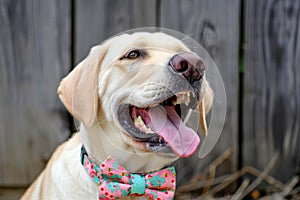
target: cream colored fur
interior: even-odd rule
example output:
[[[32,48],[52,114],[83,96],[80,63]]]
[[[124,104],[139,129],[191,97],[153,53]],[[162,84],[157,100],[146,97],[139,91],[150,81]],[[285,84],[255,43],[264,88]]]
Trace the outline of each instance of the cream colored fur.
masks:
[[[69,199],[98,199],[98,189],[96,184],[91,180],[80,162],[80,149],[83,143],[89,155],[99,164],[109,156],[113,157],[117,160],[128,170],[132,172],[145,172],[159,169],[176,160],[178,156],[168,156],[147,150],[144,143],[135,141],[127,135],[117,122],[117,109],[120,104],[130,102],[137,106],[146,107],[152,104],[159,97],[158,90],[164,90],[164,87],[174,87],[175,83],[171,81],[166,72],[166,64],[171,57],[177,53],[190,50],[178,40],[170,36],[160,33],[136,33],[131,35],[125,34],[108,40],[102,44],[93,48],[87,58],[82,61],[68,76],[63,79],[58,89],[59,96],[69,112],[82,122],[79,132],[66,142],[58,147],[44,170],[26,192],[21,199]],[[204,80],[202,84],[201,95],[203,102],[199,102],[200,122],[204,131],[206,126],[205,115],[211,107],[213,95],[208,83]],[[131,60],[119,59],[131,49],[146,47],[148,53],[143,59]]]

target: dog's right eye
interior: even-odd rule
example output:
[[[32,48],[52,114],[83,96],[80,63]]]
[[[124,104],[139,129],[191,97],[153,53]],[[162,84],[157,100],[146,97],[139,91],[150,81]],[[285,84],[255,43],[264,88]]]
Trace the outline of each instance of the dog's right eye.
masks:
[[[143,56],[143,54],[141,50],[133,50],[129,52],[121,59],[130,59],[131,60],[136,59]]]

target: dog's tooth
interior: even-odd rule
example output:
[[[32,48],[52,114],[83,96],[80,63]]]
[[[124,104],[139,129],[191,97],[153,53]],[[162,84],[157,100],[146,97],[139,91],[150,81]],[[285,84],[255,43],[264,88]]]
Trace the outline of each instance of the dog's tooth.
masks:
[[[141,117],[141,116],[136,117],[134,120],[134,124],[137,126],[139,126],[145,123],[143,121]]]
[[[154,131],[150,128],[148,127],[146,132],[144,133],[154,133]]]
[[[186,106],[188,106],[189,103],[190,103],[190,96],[188,95],[186,96],[186,101],[185,101]],[[189,93],[188,93],[189,94]]]
[[[159,141],[160,144],[163,140],[163,139],[160,135],[158,142]]]
[[[149,126],[148,128],[145,124],[145,126],[144,129],[145,127],[144,132],[148,134],[149,133],[154,133],[154,132]]]
[[[134,125],[142,131],[148,134],[149,133],[154,133],[154,131],[150,128],[146,126],[141,116],[139,116],[135,118],[134,121]]]
[[[178,99],[177,95],[175,101],[174,99],[172,103],[174,104],[172,105],[176,105],[179,104]]]
[[[176,96],[176,98],[173,102],[173,105],[175,105],[179,104],[179,96]]]
[[[186,123],[187,125],[188,120],[189,120],[192,113],[192,111],[193,110],[189,109],[183,121],[185,125]]]
[[[176,98],[173,102],[173,105],[182,104],[180,103],[185,103],[187,106],[190,102],[190,95],[191,91],[183,91],[185,92],[180,92],[176,94]]]

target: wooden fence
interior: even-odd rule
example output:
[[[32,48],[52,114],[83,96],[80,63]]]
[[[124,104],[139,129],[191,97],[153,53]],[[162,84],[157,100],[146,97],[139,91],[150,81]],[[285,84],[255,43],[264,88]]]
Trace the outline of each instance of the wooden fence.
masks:
[[[6,187],[25,186],[31,183],[44,166],[51,153],[59,143],[67,139],[70,134],[70,118],[57,97],[56,90],[60,80],[82,59],[87,55],[90,48],[112,35],[131,28],[149,26],[161,26],[179,31],[192,37],[206,48],[217,64],[224,80],[227,98],[227,115],[223,132],[215,148],[203,161],[203,167],[229,148],[233,150],[232,157],[222,169],[220,173],[232,172],[245,165],[251,165],[262,170],[276,151],[280,151],[280,157],[272,172],[275,177],[286,180],[299,171],[300,157],[300,66],[300,1],[284,0],[223,0],[155,0],[151,1],[143,0],[51,0],[47,1],[33,0],[0,0],[0,186]],[[183,166],[194,168],[191,164]]]

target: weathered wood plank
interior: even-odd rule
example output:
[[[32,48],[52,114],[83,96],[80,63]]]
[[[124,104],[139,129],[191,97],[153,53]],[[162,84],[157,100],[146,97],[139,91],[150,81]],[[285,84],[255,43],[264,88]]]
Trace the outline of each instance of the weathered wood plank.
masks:
[[[76,63],[77,63],[88,55],[90,48],[100,43],[104,40],[116,34],[129,29],[148,26],[156,26],[156,1],[125,0],[117,0],[113,1],[107,0],[92,0],[88,2],[80,0],[76,0],[76,54]]]
[[[46,161],[54,147],[68,136],[67,124],[61,119],[62,106],[57,97],[56,90],[60,80],[68,71],[70,56],[69,49],[70,45],[69,34],[70,36],[69,14],[70,10],[69,5],[69,0],[57,1],[49,1],[27,0],[23,1],[11,0],[0,0],[0,7],[0,114],[0,185],[25,185],[29,183],[34,179],[44,166]]]
[[[291,0],[285,1],[265,0],[267,1],[253,0],[247,0],[245,3],[245,43],[246,47],[245,52],[245,92],[244,109],[243,162],[254,166],[263,169],[276,151],[280,151],[282,155],[278,161],[272,174],[277,177],[283,180],[287,180],[295,172],[296,168],[300,163],[300,134],[299,130],[300,122],[300,70],[299,66],[300,56],[300,2]]]
[[[181,167],[186,167],[187,174],[181,178],[187,178],[194,173],[199,173],[200,170],[223,152],[229,147],[233,148],[234,153],[232,158],[223,171],[223,173],[230,171],[234,171],[237,167],[238,139],[238,90],[239,86],[238,75],[238,56],[239,34],[239,16],[240,4],[238,0],[223,1],[213,0],[209,1],[201,0],[179,1],[163,0],[161,6],[161,26],[177,30],[188,35],[197,41],[207,50],[218,66],[224,81],[226,93],[228,99],[227,104],[227,113],[226,120],[221,137],[211,153],[202,160],[199,167],[195,167],[198,160],[196,156],[193,157],[194,162],[188,161],[189,162],[182,161]]]
[[[25,191],[25,188],[1,188],[0,186],[0,199],[5,200],[13,200],[20,199],[20,198]]]

